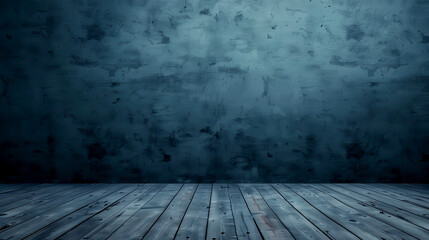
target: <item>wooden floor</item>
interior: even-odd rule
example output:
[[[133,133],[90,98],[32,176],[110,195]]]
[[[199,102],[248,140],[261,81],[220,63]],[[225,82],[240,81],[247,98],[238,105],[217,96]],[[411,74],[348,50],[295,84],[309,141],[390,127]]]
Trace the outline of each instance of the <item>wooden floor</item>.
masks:
[[[184,239],[208,240],[231,239],[347,239],[429,239],[429,185],[415,184],[237,184],[52,184],[30,185],[26,184],[0,185],[0,239]]]

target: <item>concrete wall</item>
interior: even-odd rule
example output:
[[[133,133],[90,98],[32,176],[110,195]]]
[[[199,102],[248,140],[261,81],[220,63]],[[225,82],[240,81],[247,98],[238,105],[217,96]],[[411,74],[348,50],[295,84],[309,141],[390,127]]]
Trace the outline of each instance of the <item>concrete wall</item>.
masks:
[[[4,182],[19,181],[52,181],[69,182],[102,181],[211,182],[216,181],[251,182],[374,182],[429,181],[429,16],[429,1],[405,0],[356,1],[352,0],[325,1],[313,0],[138,0],[111,0],[11,1],[1,0],[0,5],[0,77],[0,180]]]

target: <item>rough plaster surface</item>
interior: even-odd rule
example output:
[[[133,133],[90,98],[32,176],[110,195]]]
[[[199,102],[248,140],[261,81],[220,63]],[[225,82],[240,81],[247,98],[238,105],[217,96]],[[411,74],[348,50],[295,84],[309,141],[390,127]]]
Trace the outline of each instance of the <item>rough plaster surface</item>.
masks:
[[[11,1],[1,0],[0,5],[0,77],[0,163],[1,181],[60,181],[67,182],[100,181],[211,182],[216,181],[251,182],[373,182],[428,181],[429,155],[429,1],[415,0],[346,1],[290,0],[180,0],[111,0]]]

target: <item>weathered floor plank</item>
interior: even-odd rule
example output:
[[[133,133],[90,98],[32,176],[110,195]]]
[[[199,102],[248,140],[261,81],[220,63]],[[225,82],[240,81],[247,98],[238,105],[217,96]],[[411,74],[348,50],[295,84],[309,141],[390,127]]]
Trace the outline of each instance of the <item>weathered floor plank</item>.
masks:
[[[401,213],[402,210],[398,209],[392,208],[386,204],[384,204],[372,201],[369,199],[332,184],[324,185],[313,185],[312,186],[334,197],[338,200],[355,209],[367,214],[384,222],[416,238],[424,239],[429,235],[429,231],[419,226],[412,223],[406,216],[413,214],[407,212]],[[425,225],[425,219],[421,219],[423,220],[422,224]]]
[[[143,239],[154,240],[173,239],[183,218],[194,195],[196,190],[197,186],[196,184],[185,184],[166,209],[144,237]]]
[[[405,191],[401,192],[403,193],[398,193],[394,190],[387,188],[383,188],[385,189],[372,185],[374,184],[354,184],[362,188],[388,196],[407,203],[413,204],[419,206],[417,207],[429,208],[429,199],[425,199],[413,198],[412,195],[404,194]]]
[[[126,186],[115,192],[100,199],[84,207],[79,209],[72,213],[63,217],[52,224],[44,227],[44,228],[26,238],[27,239],[54,239],[60,236],[65,232],[66,232],[86,219],[102,211],[120,199],[126,196],[130,193],[139,187],[135,185],[129,185],[131,186]]]
[[[328,187],[340,192],[341,193],[351,197],[358,200],[364,204],[366,204],[372,207],[391,214],[399,218],[414,224],[421,227],[429,230],[428,219],[422,217],[414,214],[404,209],[394,205],[374,199],[356,192],[351,191],[344,185],[330,184]]]
[[[84,206],[97,200],[117,190],[122,186],[118,185],[109,185],[107,186],[96,190],[76,199],[75,201],[71,201],[63,204],[57,207],[53,210],[47,213],[40,215],[18,225],[16,227],[10,228],[5,231],[0,233],[0,238],[13,239],[22,239],[27,236],[39,230],[57,220]]]
[[[146,184],[141,187],[113,204],[112,204],[101,212],[87,219],[65,232],[60,236],[56,239],[80,239],[93,230],[98,228],[104,224],[109,219],[116,214],[123,210],[130,204],[135,203],[140,203],[145,201],[143,200],[149,198],[161,190],[164,185],[160,184],[155,185],[153,184]]]
[[[188,184],[10,184],[0,184],[0,239],[140,239],[217,240],[226,239],[251,240],[274,239],[342,239],[390,239],[394,240],[407,239],[429,239],[429,190],[428,185],[412,184],[234,184]]]
[[[262,239],[262,237],[250,211],[245,201],[237,184],[229,184],[229,191],[231,203],[232,210],[234,218],[235,225],[236,227],[237,237],[239,240],[244,239],[253,239],[257,240]]]
[[[11,210],[23,206],[23,208],[28,209],[30,208],[31,204],[35,203],[38,199],[37,203],[45,202],[53,199],[48,196],[53,196],[54,194],[58,194],[62,192],[65,192],[71,189],[73,190],[76,189],[76,190],[82,186],[78,185],[64,185],[58,186],[60,185],[55,185],[41,189],[41,191],[36,194],[32,194],[32,195],[25,198],[14,200],[16,201],[5,201],[5,202],[0,208],[0,212],[10,211]]]
[[[142,207],[133,215],[116,231],[107,239],[142,239],[145,234],[149,231],[152,226],[161,215],[166,209],[183,186],[182,184],[169,184],[153,198]],[[96,237],[95,239],[101,239]]]
[[[31,185],[30,187],[16,190],[16,191],[6,194],[2,194],[0,200],[0,206],[3,206],[22,199],[26,199],[32,196],[40,194],[43,190],[42,189],[46,188],[51,185],[47,184],[41,184],[39,185]]]
[[[293,236],[297,239],[323,239],[325,240],[330,239],[302,215],[280,195],[271,185],[265,184],[261,185],[261,184],[256,187],[263,197],[267,203],[283,224],[287,227]]]
[[[286,200],[296,209],[319,229],[328,236],[333,239],[360,239],[345,228],[334,221],[316,209],[302,198],[298,195],[292,191],[281,184],[273,184],[273,186],[282,196]]]
[[[0,187],[0,194],[6,194],[10,193],[23,189],[27,188],[31,186],[31,184],[1,184]]]
[[[162,190],[166,186],[163,184],[157,184],[151,188],[146,192],[138,197],[134,199],[125,206],[117,208],[113,207],[110,211],[104,211],[96,218],[84,223],[80,225],[76,228],[62,236],[60,239],[78,239],[82,238],[87,239],[105,239],[113,233],[121,226],[142,207],[150,200]]]
[[[244,198],[255,221],[259,228],[261,233],[265,239],[277,239],[279,240],[294,239],[294,238],[269,207],[264,200],[260,194],[256,189],[253,184],[239,184],[240,188],[242,192]]]
[[[228,185],[226,184],[214,184],[213,186],[211,202],[209,214],[207,233],[206,239],[209,240],[217,239],[215,240],[226,239],[237,239],[237,236],[234,223],[234,218],[232,213],[230,196],[229,198]]]
[[[72,188],[65,191],[61,191],[57,193],[50,194],[50,195],[38,200],[30,202],[29,203],[12,209],[8,211],[2,212],[0,219],[0,224],[2,231],[7,230],[33,218],[40,216],[42,214],[49,212],[56,207],[67,202],[73,201],[74,199],[79,197],[89,192],[93,191],[97,189],[106,186],[104,185],[99,185],[85,186],[81,185],[78,187]]]
[[[429,194],[426,194],[415,191],[409,189],[398,187],[397,185],[385,184],[374,184],[374,186],[387,191],[396,193],[401,195],[408,196],[417,200],[423,201],[429,204]]]
[[[418,184],[391,184],[391,185],[406,189],[415,191],[416,192],[422,193],[428,196],[426,197],[429,198],[429,184],[422,184],[424,185]]]
[[[329,217],[342,225],[358,236],[365,239],[393,239],[400,240],[406,238],[410,238],[410,236],[405,234],[389,225],[371,217],[352,208],[321,192],[313,190],[307,186],[294,184],[295,185],[288,185],[290,188],[304,198],[311,204]]]
[[[175,239],[180,240],[194,240],[205,239],[211,198],[212,186],[211,184],[200,184],[197,189],[194,198],[193,198],[180,226]]]
[[[417,206],[416,205],[401,201],[391,197],[360,187],[350,184],[341,184],[341,186],[346,188],[349,190],[371,198],[377,201],[389,204],[390,205],[395,206],[408,212],[415,214],[415,215],[429,219],[429,209]]]

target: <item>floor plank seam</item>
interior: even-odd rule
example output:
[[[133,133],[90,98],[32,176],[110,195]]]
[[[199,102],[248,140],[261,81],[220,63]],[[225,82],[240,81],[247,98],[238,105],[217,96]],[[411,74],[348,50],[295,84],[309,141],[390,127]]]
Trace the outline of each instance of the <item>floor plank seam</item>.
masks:
[[[156,223],[162,215],[167,209],[181,190],[183,188],[184,184],[182,184],[178,191],[176,193],[169,202],[158,217],[157,218],[146,232],[141,238],[142,239],[144,239],[147,234],[149,233],[152,228]]]
[[[176,237],[180,228],[181,225],[185,217],[187,210],[188,212],[189,207],[191,204],[194,198],[199,186],[201,185],[199,184],[198,184],[194,191],[193,190],[193,194],[192,197],[187,205],[186,209],[177,228],[177,230],[175,232],[173,239],[176,239]]]
[[[260,239],[279,240],[290,239],[301,240],[312,239],[327,240],[358,239],[362,240],[375,239],[407,240],[416,239],[429,239],[429,219],[425,214],[429,214],[429,191],[416,191],[429,189],[429,185],[405,184],[400,187],[392,184],[281,184],[248,183],[200,184],[178,184],[58,184],[0,185],[1,191],[8,192],[0,194],[0,225],[9,225],[0,232],[0,239],[114,239],[193,240]]]
[[[208,231],[209,219],[211,209],[211,205],[213,192],[213,184],[211,184],[212,187],[211,190],[209,204],[209,210],[207,216],[207,221],[205,231],[205,238],[203,239],[207,239],[208,235]]]
[[[326,217],[328,218],[332,221],[336,223],[336,224],[340,226],[350,233],[355,236],[359,239],[365,240],[358,236],[354,233],[344,226],[327,215],[318,208],[314,206],[314,205],[309,202],[303,197],[299,194],[297,193],[292,189],[288,187],[283,184],[284,186],[288,188],[310,205]]]
[[[379,219],[381,221],[393,227],[394,227],[402,232],[411,236],[417,239],[419,239],[416,237],[409,233],[397,228],[398,227],[393,226],[389,223]],[[415,224],[404,219],[399,218],[393,215],[391,215],[395,218],[397,218],[402,221],[406,221],[408,223],[413,225],[418,228],[422,228],[421,227]],[[341,195],[343,195],[343,193],[337,192],[339,191],[333,189],[328,186],[324,186],[327,188],[331,189],[331,191],[333,191]],[[344,204],[348,205],[348,204],[344,202],[340,199],[336,197],[329,193],[326,194],[330,195],[335,198],[339,201],[344,203]],[[360,200],[353,198],[359,204],[365,204],[360,201]],[[385,210],[381,209],[377,208],[378,207],[373,207],[373,208],[378,210],[378,211],[382,212]],[[353,208],[353,207],[349,205],[349,206]],[[323,191],[322,189],[321,191]]]
[[[106,239],[110,238],[114,233],[115,235],[115,231],[116,232],[130,219],[138,212],[136,210],[136,213],[132,214],[128,219],[121,224],[113,231],[110,233]],[[166,187],[168,186],[166,185],[161,189],[148,200],[141,208],[142,208],[151,200],[160,192]]]

